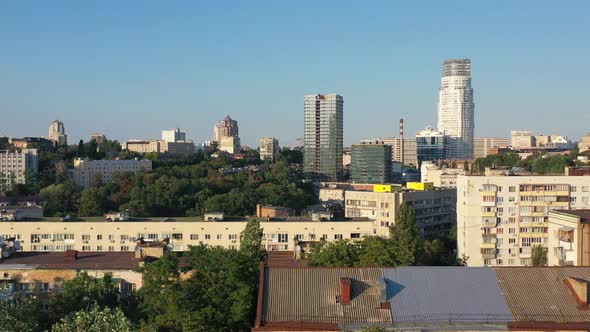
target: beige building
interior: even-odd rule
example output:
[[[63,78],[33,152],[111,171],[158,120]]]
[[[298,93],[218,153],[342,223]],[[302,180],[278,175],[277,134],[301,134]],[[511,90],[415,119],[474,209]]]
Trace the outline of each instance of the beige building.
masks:
[[[279,143],[278,139],[271,137],[264,137],[260,139],[259,153],[261,160],[268,160],[272,162],[276,159],[276,157],[279,152]]]
[[[510,146],[510,140],[506,138],[502,137],[476,137],[474,140],[474,158],[483,158],[491,154],[492,150],[495,148],[504,148]]]
[[[457,176],[457,236],[459,257],[468,256],[468,266],[525,266],[531,264],[531,248],[536,244],[548,247],[549,227],[549,212],[553,210],[574,209],[590,209],[590,176],[565,176],[561,175],[547,176],[526,175],[520,176],[512,176],[486,170],[487,176]]]
[[[53,142],[56,146],[66,146],[67,144],[67,136],[65,132],[65,128],[63,123],[61,121],[55,120],[50,125],[48,132],[48,139]]]
[[[16,238],[20,243],[23,251],[47,252],[71,250],[85,251],[134,251],[138,238],[143,238],[149,241],[158,241],[169,238],[174,251],[187,251],[189,245],[203,244],[228,248],[239,248],[240,234],[245,228],[248,218],[240,218],[235,221],[212,220],[206,221],[196,218],[175,218],[171,221],[164,221],[160,218],[144,221],[107,222],[102,218],[89,218],[83,221],[61,222],[57,220],[29,222],[4,222],[1,236],[8,238]],[[301,241],[318,241],[323,238],[329,241],[341,239],[359,239],[365,236],[377,234],[380,229],[375,222],[366,218],[352,218],[336,221],[314,221],[310,218],[291,217],[284,219],[274,219],[260,218],[264,232],[263,244],[269,250],[294,250],[296,245],[294,239]]]
[[[511,131],[511,142],[512,148],[525,150],[534,149],[545,149],[562,150],[574,148],[574,144],[569,140],[567,136],[559,135],[533,135],[532,131],[524,130]]]
[[[126,142],[124,148],[131,152],[144,153],[163,153],[164,148],[163,147],[163,142],[158,140],[131,140]]]
[[[110,182],[116,173],[125,173],[127,172],[136,173],[142,170],[152,170],[152,160],[96,160],[86,160],[78,158],[74,160],[73,179],[76,184],[85,188],[91,186],[92,181],[98,173],[100,174],[102,183],[106,183]]]
[[[235,154],[239,152],[240,150],[240,141],[239,137],[233,136],[223,136],[225,137],[221,137],[218,148],[221,151],[226,152],[230,154]]]
[[[397,137],[383,137],[385,138],[380,138],[368,140],[362,140],[366,143],[371,142],[371,144],[384,144],[392,146],[392,161],[398,162],[402,162],[401,143],[401,139]],[[404,146],[403,157],[404,165],[411,165],[418,166],[417,150],[417,146],[415,138],[406,138],[403,140]]]
[[[554,210],[549,212],[548,243],[547,241],[548,266],[590,266],[590,210]]]
[[[590,150],[590,133],[581,138],[580,142],[578,143],[578,147],[580,152],[585,152]]]
[[[420,169],[421,173],[421,182],[431,182],[435,187],[440,188],[456,188],[457,176],[460,175],[466,175],[470,172],[461,167],[453,168],[439,163],[427,162],[423,162]]]
[[[26,181],[26,175],[27,171],[34,173],[38,173],[38,154],[36,149],[23,149],[19,151],[0,150],[0,179],[3,178],[9,186],[13,180],[15,184],[24,184]]]

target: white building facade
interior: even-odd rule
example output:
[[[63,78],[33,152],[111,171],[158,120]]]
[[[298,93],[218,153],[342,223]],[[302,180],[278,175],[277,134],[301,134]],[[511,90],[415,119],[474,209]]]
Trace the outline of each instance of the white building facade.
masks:
[[[63,123],[61,121],[55,120],[50,125],[48,133],[48,139],[58,146],[63,146],[67,145],[67,136],[65,132],[65,128]]]
[[[20,151],[12,151],[6,150],[0,151],[0,178],[3,178],[9,186],[13,183],[16,184],[25,184],[27,171],[33,172],[33,174],[38,172],[38,165],[39,161],[38,154],[36,149],[23,149]]]
[[[130,172],[135,174],[141,170],[145,170],[148,171],[152,169],[152,160],[95,160],[91,161],[78,158],[74,160],[73,179],[76,184],[86,188],[91,186],[92,182],[96,177],[100,176],[101,182],[106,183],[110,182],[116,173],[125,173]]]

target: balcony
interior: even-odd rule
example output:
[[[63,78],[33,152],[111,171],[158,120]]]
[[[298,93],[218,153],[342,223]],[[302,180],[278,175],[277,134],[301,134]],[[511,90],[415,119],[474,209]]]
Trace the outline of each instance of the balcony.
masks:
[[[496,219],[492,219],[494,220],[483,220],[482,222],[482,226],[488,228],[492,228],[497,226],[497,222]]]
[[[495,251],[494,249],[492,253],[490,249],[482,249],[481,251],[482,259],[496,259],[496,256]]]
[[[482,212],[481,215],[483,217],[494,217],[496,216],[496,212]]]
[[[480,249],[496,249],[496,243],[483,243],[480,245]]]

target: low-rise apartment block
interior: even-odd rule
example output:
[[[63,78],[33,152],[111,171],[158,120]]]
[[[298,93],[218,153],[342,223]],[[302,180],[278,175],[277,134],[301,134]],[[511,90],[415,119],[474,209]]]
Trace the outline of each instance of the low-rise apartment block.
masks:
[[[468,266],[522,266],[531,265],[531,257],[532,247],[536,245],[549,246],[550,228],[549,213],[554,210],[583,209],[590,209],[590,176],[574,176],[556,175],[548,176],[526,175],[512,175],[508,172],[492,172],[486,170],[487,176],[457,176],[457,225],[458,255],[468,257]]]
[[[39,160],[37,150],[35,149],[23,149],[19,151],[14,151],[4,150],[0,151],[0,178],[4,179],[8,185],[15,184],[22,184],[26,183],[26,176],[27,172],[37,173]]]
[[[431,182],[435,187],[442,188],[456,188],[457,176],[460,175],[466,175],[470,173],[462,167],[447,167],[447,165],[441,163],[427,162],[423,162],[420,169],[421,178],[421,182]]]
[[[125,173],[127,172],[136,173],[142,170],[152,170],[152,160],[93,160],[91,161],[78,158],[74,160],[73,179],[76,184],[83,187],[87,187],[91,186],[93,180],[100,175],[102,183],[106,183],[110,182],[116,173]]]

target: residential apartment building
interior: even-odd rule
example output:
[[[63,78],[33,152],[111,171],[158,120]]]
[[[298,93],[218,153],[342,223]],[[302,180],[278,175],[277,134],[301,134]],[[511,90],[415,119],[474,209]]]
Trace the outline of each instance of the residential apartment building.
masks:
[[[158,140],[130,140],[125,143],[124,148],[131,152],[142,153],[140,154],[149,153],[163,153],[163,142]]]
[[[382,138],[378,138],[374,140],[377,144],[386,144],[392,146],[392,161],[400,163],[403,161],[403,165],[408,165],[417,166],[418,164],[416,139],[404,138],[403,141],[403,159],[402,156],[402,139],[395,137],[384,137]]]
[[[337,94],[318,94],[304,96],[304,171],[314,177],[331,181],[337,181],[343,176],[343,97]]]
[[[67,145],[67,136],[65,132],[65,128],[63,123],[61,121],[55,120],[50,125],[48,132],[48,139],[53,142],[57,146],[63,146]]]
[[[218,148],[220,152],[221,151],[226,152],[230,154],[234,154],[239,153],[240,149],[240,141],[239,137],[233,136],[223,136],[219,142]]]
[[[473,90],[471,84],[471,59],[451,59],[444,61],[443,67],[441,84],[439,93],[438,114],[438,129],[449,136],[450,150],[449,148],[448,158],[453,159],[473,159],[474,147],[474,113]]]
[[[585,152],[590,150],[590,133],[582,137],[578,144],[579,152]]]
[[[178,128],[174,128],[174,129],[167,130],[163,130],[162,133],[162,141],[170,143],[187,141],[186,140],[186,133],[182,131]]]
[[[458,175],[466,175],[470,173],[462,167],[449,167],[447,164],[431,162],[423,162],[420,168],[421,182],[428,182],[433,183],[434,187],[441,188],[456,188],[457,178]]]
[[[280,150],[279,145],[279,140],[273,137],[264,137],[260,139],[259,152],[261,160],[268,160],[274,162]]]
[[[232,119],[228,114],[224,119],[216,124],[214,128],[214,138],[216,142],[220,143],[223,137],[239,137],[239,129],[237,121]]]
[[[476,137],[474,140],[474,158],[483,158],[493,153],[498,148],[505,148],[511,145],[509,139],[501,137]]]
[[[432,128],[429,125],[426,129],[421,131],[416,134],[416,141],[417,165],[421,165],[425,161],[430,161],[443,160],[447,159],[447,154],[449,147],[449,141],[447,136],[443,133]]]
[[[19,151],[0,150],[0,178],[3,178],[9,186],[13,183],[16,184],[22,184],[26,183],[26,176],[28,171],[34,174],[38,172],[39,157],[36,149],[23,149]]]
[[[583,210],[553,210],[549,212],[548,235],[547,249],[549,266],[590,266],[590,210],[587,209]]]
[[[116,173],[125,173],[127,172],[136,173],[143,169],[148,171],[152,169],[152,160],[96,160],[86,160],[78,158],[74,160],[73,179],[76,184],[83,187],[90,187],[94,179],[99,175],[103,184],[110,182]]]
[[[380,184],[392,182],[392,154],[390,145],[380,144],[356,144],[351,146],[351,168],[350,172],[351,176],[351,181],[354,183],[367,183]]]
[[[531,250],[534,245],[548,246],[549,228],[549,212],[553,210],[574,209],[590,209],[590,176],[570,176],[556,175],[548,176],[526,175],[510,175],[506,172],[487,169],[486,176],[457,176],[457,224],[458,256],[468,256],[468,266],[520,266],[531,265]]]
[[[239,248],[240,236],[250,218],[234,218],[230,221],[223,220],[223,213],[219,216],[208,218],[177,218],[173,221],[162,221],[162,218],[147,219],[142,221],[131,221],[109,222],[96,218],[80,221],[61,222],[55,219],[40,221],[4,222],[0,236],[7,238],[15,238],[20,244],[22,251],[49,252],[70,250],[87,251],[134,251],[138,239],[143,238],[147,241],[161,241],[168,238],[175,251],[186,251],[190,245],[206,244],[212,246],[220,246],[231,249]],[[311,218],[300,217],[270,218],[259,218],[264,232],[263,245],[270,251],[294,251],[299,241],[312,242],[322,240],[331,241],[343,239],[360,239],[365,236],[377,235],[381,228],[368,218],[351,218],[326,221],[315,221]]]
[[[574,148],[575,144],[570,141],[567,136],[557,135],[534,135],[531,131],[525,130],[515,130],[511,132],[511,144],[513,149],[522,150],[534,150],[538,149],[547,150],[568,150]]]

